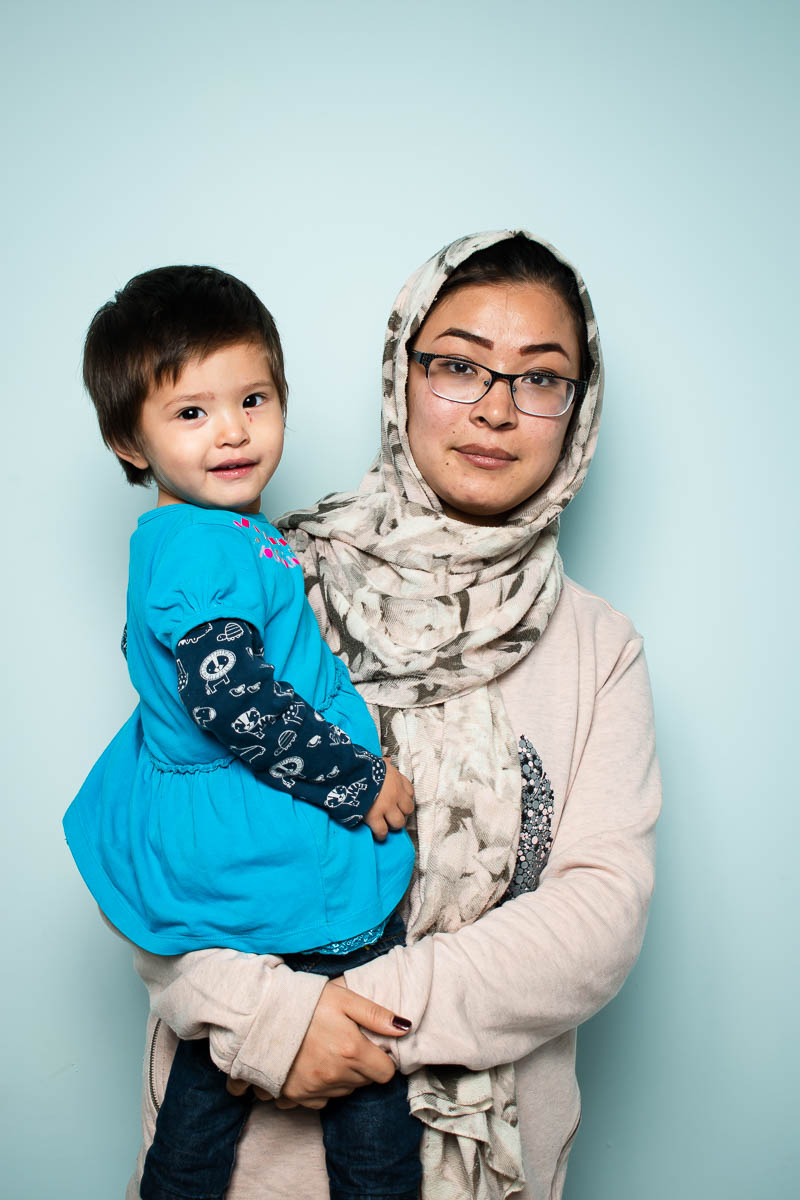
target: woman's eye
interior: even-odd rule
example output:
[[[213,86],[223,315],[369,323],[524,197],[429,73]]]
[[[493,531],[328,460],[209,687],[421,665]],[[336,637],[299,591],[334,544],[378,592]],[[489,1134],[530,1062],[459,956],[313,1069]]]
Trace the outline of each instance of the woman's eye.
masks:
[[[558,381],[558,377],[551,373],[540,371],[533,371],[522,377],[524,383],[529,386],[540,388],[548,388],[554,386]]]
[[[187,421],[194,421],[203,415],[203,410],[198,407],[187,407],[179,412],[178,415],[179,419]]]
[[[266,402],[266,397],[260,393],[249,394],[244,400],[242,405],[246,408],[252,408],[260,406]]]
[[[444,365],[447,372],[453,375],[465,377],[475,374],[477,369],[474,364],[461,360],[454,359],[450,360],[444,360]]]

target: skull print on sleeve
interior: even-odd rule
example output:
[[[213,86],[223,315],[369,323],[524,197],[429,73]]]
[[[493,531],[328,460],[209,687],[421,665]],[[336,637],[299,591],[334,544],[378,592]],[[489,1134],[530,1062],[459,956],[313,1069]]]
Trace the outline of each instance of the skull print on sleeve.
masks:
[[[176,645],[177,686],[180,698],[192,720],[273,787],[289,791],[297,798],[320,807],[336,822],[353,829],[359,825],[379,794],[387,770],[383,759],[351,741],[346,732],[323,718],[288,683],[275,679],[272,666],[264,661],[263,645],[257,631],[248,622],[230,617],[208,622],[189,631]]]

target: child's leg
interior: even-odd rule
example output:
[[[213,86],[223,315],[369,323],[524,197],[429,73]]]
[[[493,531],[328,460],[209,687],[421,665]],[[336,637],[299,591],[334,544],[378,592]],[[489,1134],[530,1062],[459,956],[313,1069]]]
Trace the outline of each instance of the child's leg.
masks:
[[[408,1104],[406,1077],[397,1072],[387,1084],[374,1084],[358,1088],[350,1095],[330,1101],[320,1112],[332,1200],[417,1200],[421,1176],[419,1152],[422,1124],[411,1115]]]
[[[330,1100],[320,1112],[332,1200],[417,1200],[421,1174],[419,1155],[422,1125],[410,1112],[407,1097],[407,1080],[398,1071],[387,1084],[374,1084],[358,1088],[348,1096]],[[319,954],[286,956],[286,963],[296,970],[307,970],[333,978],[379,956],[405,941],[405,930],[401,918],[395,912],[377,942],[341,956]]]
[[[146,1158],[140,1192],[144,1200],[222,1200],[233,1168],[236,1144],[252,1104],[251,1092],[237,1098],[226,1091],[226,1075],[211,1061],[208,1039],[179,1042],[156,1123],[154,1139]]]

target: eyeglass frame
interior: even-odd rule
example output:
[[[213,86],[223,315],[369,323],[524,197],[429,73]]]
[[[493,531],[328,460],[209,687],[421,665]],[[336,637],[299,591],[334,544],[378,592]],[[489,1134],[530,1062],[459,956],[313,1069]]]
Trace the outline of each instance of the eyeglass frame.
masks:
[[[539,368],[541,373],[573,385],[574,391],[565,408],[558,413],[530,413],[520,407],[515,398],[515,381],[535,372],[537,368],[530,368],[525,372],[510,374],[496,371],[471,359],[445,354],[410,350],[408,356],[424,367],[428,384],[433,394],[452,403],[469,405],[478,403],[486,396],[498,380],[505,380],[509,385],[510,395],[515,408],[524,415],[536,416],[548,419],[556,419],[564,415],[573,404],[579,404],[585,396],[588,386],[588,381],[560,376],[554,372]],[[483,394],[474,400],[454,400],[435,391],[430,383],[429,372],[431,363],[438,358],[467,363],[488,373],[491,379]]]

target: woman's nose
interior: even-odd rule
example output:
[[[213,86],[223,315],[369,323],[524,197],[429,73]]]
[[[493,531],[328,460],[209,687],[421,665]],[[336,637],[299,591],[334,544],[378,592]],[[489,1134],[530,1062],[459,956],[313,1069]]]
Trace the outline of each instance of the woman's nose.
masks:
[[[513,426],[518,423],[518,413],[513,401],[510,381],[503,379],[495,379],[489,389],[481,399],[473,405],[470,414],[473,420],[489,424],[493,428],[498,428],[506,425]]]

